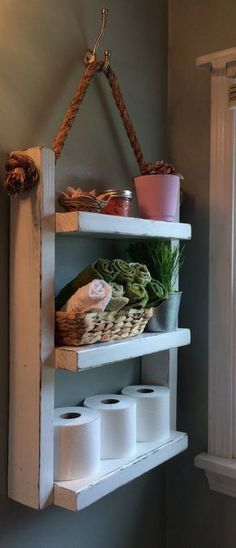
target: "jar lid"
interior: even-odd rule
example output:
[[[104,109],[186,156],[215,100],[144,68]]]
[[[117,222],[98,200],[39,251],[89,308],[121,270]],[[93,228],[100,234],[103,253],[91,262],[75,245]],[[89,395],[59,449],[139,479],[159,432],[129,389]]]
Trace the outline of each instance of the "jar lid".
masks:
[[[110,189],[104,192],[104,196],[115,197],[124,197],[130,199],[132,199],[132,191],[128,190],[118,189]]]

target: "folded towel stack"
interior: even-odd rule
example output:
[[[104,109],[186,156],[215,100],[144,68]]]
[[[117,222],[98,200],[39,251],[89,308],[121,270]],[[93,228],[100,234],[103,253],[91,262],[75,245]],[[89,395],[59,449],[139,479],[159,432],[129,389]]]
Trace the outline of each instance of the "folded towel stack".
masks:
[[[145,308],[151,300],[156,300],[159,296],[161,289],[156,281],[151,279],[151,276],[146,266],[140,263],[129,263],[121,259],[98,259],[89,265],[61,290],[56,299],[56,310],[62,309],[69,311],[87,312],[93,310],[101,310],[118,311],[124,307],[131,306],[134,308]]]

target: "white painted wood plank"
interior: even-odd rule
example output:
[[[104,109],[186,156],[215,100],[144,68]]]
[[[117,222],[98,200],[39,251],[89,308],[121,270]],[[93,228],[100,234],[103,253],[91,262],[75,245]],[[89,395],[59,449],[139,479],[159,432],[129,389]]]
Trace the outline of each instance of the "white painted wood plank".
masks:
[[[190,330],[182,328],[172,332],[159,333],[155,334],[151,333],[145,333],[140,336],[115,342],[95,343],[97,344],[78,347],[57,347],[55,353],[55,364],[56,368],[68,369],[72,371],[82,370],[93,367],[97,367],[109,363],[113,363],[119,361],[157,352],[171,348],[175,348],[190,344]]]
[[[25,151],[35,162],[40,172],[40,182],[28,193],[11,201],[11,244],[10,267],[11,274],[10,289],[10,413],[9,424],[9,472],[8,493],[10,498],[34,508],[40,508],[51,502],[53,481],[53,431],[54,373],[54,242],[55,235],[54,216],[54,169],[55,163],[54,154],[51,150],[36,148]]]
[[[176,429],[176,418],[177,396],[177,348],[149,355],[143,356],[142,361],[141,374],[142,384],[154,384],[168,386],[170,389],[170,423],[172,431]]]
[[[149,237],[175,239],[182,239],[186,240],[191,238],[191,227],[189,224],[174,222],[156,221],[137,218],[125,217],[83,212],[70,212],[66,213],[56,213],[56,233],[62,233],[91,234],[96,234],[104,237],[112,236],[133,238],[137,237],[142,238]]]
[[[232,48],[227,49],[216,52],[210,53],[206,55],[198,57],[196,61],[197,66],[200,68],[205,68],[209,70],[216,69],[223,69],[225,68],[227,63],[231,62],[236,61],[236,47],[232,47]]]
[[[224,76],[213,73],[211,80],[211,94],[212,100],[211,115],[210,196],[209,233],[210,256],[209,271],[209,425],[208,448],[210,454],[228,458],[232,458],[232,432],[233,410],[232,397],[233,383],[232,372],[235,365],[233,334],[234,283],[233,278],[234,265],[233,248],[234,203],[233,164],[233,133],[234,129],[233,114],[228,108],[228,79]]]
[[[197,467],[205,470],[205,471],[217,473],[229,477],[236,479],[236,463],[235,459],[229,459],[208,454],[209,453],[201,453],[195,457],[194,463]]]
[[[54,486],[54,504],[73,511],[79,511],[123,485],[124,485],[173,457],[187,448],[188,442],[187,435],[179,432],[172,432],[170,438],[165,442],[158,446],[153,442],[136,444],[136,454],[132,457],[121,459],[111,459],[101,460],[100,469],[94,476],[86,479],[61,482],[56,482]]]
[[[212,455],[206,453],[202,453],[195,457],[195,466],[199,468],[204,470],[209,484],[210,489],[231,497],[236,497],[236,464],[235,459],[229,459]]]
[[[206,62],[213,71],[211,77],[211,146],[210,169],[210,242],[209,293],[209,382],[208,453],[198,455],[195,459],[195,465],[205,470],[209,483],[210,488],[221,493],[236,497],[236,468],[234,459],[236,455],[236,349],[235,345],[236,325],[236,301],[235,297],[236,283],[236,270],[235,266],[236,250],[235,193],[235,112],[229,109],[228,100],[228,94],[230,82],[228,75],[229,63],[235,67],[236,57],[236,48],[231,48],[196,60],[198,65],[208,69]]]

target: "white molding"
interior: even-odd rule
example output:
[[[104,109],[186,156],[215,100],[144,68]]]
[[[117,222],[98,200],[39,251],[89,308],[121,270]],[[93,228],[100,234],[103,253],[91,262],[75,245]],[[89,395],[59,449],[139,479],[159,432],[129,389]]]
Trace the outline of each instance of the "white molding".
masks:
[[[208,70],[212,70],[223,69],[226,67],[227,63],[230,63],[236,61],[236,47],[234,47],[224,50],[223,50],[205,55],[197,58],[196,63],[199,68],[203,68]]]
[[[209,426],[208,449],[211,454],[231,458],[232,454],[232,373],[234,366],[233,329],[234,313],[233,309],[234,295],[234,267],[233,244],[234,208],[233,160],[234,146],[234,116],[233,111],[228,109],[228,80],[226,76],[217,76],[212,72],[211,81],[211,142],[210,165],[210,186],[209,237],[210,253],[209,276]]]
[[[235,485],[236,477],[232,477],[232,470],[236,469],[234,462],[236,437],[235,428],[236,405],[235,404],[236,358],[234,341],[236,332],[235,287],[235,231],[234,192],[235,182],[234,167],[235,145],[234,140],[235,126],[234,111],[228,108],[228,96],[229,80],[226,72],[216,70],[211,73],[211,142],[210,155],[209,246],[210,251],[209,268],[209,383],[208,454],[197,456],[195,463],[206,470],[210,487],[215,490],[235,496],[236,492]],[[198,66],[205,67],[207,63],[211,63],[214,69],[223,68],[229,62],[236,60],[236,47],[200,58],[197,61]]]
[[[204,453],[202,453],[195,458],[195,464],[197,467],[205,470],[205,473],[209,483],[209,487],[213,490],[221,493],[227,495],[231,496],[236,497],[236,460],[232,459],[226,459],[221,457],[217,457]]]

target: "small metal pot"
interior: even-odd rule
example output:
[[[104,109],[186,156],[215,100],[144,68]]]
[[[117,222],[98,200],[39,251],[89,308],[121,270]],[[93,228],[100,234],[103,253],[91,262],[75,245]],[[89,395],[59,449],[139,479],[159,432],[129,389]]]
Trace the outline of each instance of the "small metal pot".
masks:
[[[153,315],[149,321],[146,327],[146,331],[151,332],[164,332],[173,331],[178,328],[178,316],[182,292],[176,292],[171,294],[168,298],[159,305],[153,308]]]

